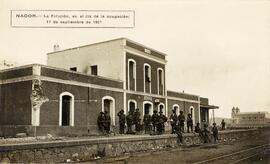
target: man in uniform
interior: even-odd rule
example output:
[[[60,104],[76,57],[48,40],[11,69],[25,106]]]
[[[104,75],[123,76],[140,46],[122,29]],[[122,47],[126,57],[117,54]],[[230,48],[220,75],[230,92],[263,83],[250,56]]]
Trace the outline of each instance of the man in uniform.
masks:
[[[172,109],[172,113],[173,112],[170,117],[170,119],[172,130],[171,134],[175,134],[176,132],[177,119],[178,119],[176,112],[176,110],[174,109]]]
[[[104,112],[105,116],[105,130],[108,135],[110,132],[111,119],[109,113],[108,115],[108,111],[106,111]]]
[[[104,112],[100,112],[99,117],[98,115],[97,122],[98,128],[104,135],[105,125],[105,116]]]
[[[123,109],[119,111],[117,115],[118,115],[119,119],[119,132],[120,134],[124,134],[125,130],[126,117],[124,113],[124,110]]]
[[[221,126],[222,126],[222,130],[225,130],[225,124],[226,124],[224,120],[225,119],[222,119]]]
[[[154,110],[154,112],[152,116],[152,120],[153,132],[155,135],[157,132],[157,127],[159,120],[158,122],[159,118],[159,117],[157,113],[157,110]]]
[[[133,117],[133,112],[131,111],[130,110],[127,116],[126,115],[127,127],[127,132],[125,133],[130,134],[134,134],[133,130],[132,132],[133,119],[134,115]]]
[[[180,127],[182,133],[183,132],[184,134],[184,127],[185,117],[182,110],[181,112],[180,110],[180,113],[178,117],[178,123]]]
[[[203,124],[203,130],[201,131],[201,135],[204,142],[205,143],[211,142],[210,141],[210,136],[209,138],[210,131],[208,129],[208,124]]]
[[[158,130],[159,134],[164,134],[165,130],[165,122],[167,122],[167,117],[164,115],[162,111],[159,112],[159,117]]]
[[[140,115],[139,108],[136,108],[136,109],[133,116],[134,116],[135,131],[138,132],[141,130],[140,125],[141,127],[140,120],[141,122]]]
[[[191,129],[192,134],[193,132],[193,123],[192,116],[189,112],[187,119],[187,133],[189,133],[189,129]]]
[[[144,116],[143,121],[145,130],[145,134],[150,134],[151,130],[151,116],[148,111]]]
[[[217,142],[218,140],[218,128],[216,127],[216,123],[213,123],[212,131],[214,139],[214,142]]]

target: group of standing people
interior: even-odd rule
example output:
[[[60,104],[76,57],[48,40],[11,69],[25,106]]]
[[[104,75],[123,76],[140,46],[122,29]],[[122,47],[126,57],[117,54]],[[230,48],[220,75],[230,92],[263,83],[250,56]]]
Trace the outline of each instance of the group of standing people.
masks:
[[[145,134],[165,134],[165,124],[168,120],[168,118],[164,115],[162,111],[155,110],[151,116],[147,110],[142,120],[140,112],[138,108],[134,110],[130,110],[126,116],[124,110],[120,110],[117,114],[119,118],[119,133],[122,134],[136,134],[136,133],[144,130]],[[181,138],[184,131],[184,126],[186,121],[187,129],[187,133],[192,132],[193,134],[193,121],[192,116],[189,112],[187,115],[187,120],[182,110],[179,115],[176,114],[176,110],[174,108],[169,119],[172,128],[171,134],[177,134]],[[97,120],[98,127],[101,132],[109,134],[110,132],[111,118],[107,111],[101,112]],[[203,121],[202,129],[199,122],[195,127],[195,133],[198,133],[205,143],[210,142],[210,136],[211,132],[208,129],[208,125]],[[218,139],[218,129],[215,122],[211,130],[215,143]],[[223,119],[221,125],[223,131],[225,128],[225,122]],[[141,124],[141,119],[142,121],[143,124]]]
[[[126,134],[137,134],[135,133],[142,131],[144,128],[145,133],[148,134],[163,134],[165,131],[165,123],[167,122],[167,118],[163,113],[161,110],[159,113],[155,110],[152,116],[147,111],[141,120],[141,115],[138,108],[136,108],[135,111],[130,110],[127,115],[124,114],[124,110],[119,110],[121,111],[117,114],[119,118],[119,133],[124,135],[126,126],[127,124],[127,129]],[[142,123],[141,125],[141,121],[142,119]]]
[[[172,130],[172,132],[170,133],[174,134],[179,130],[183,133],[184,133],[184,129],[185,121],[186,121],[187,127],[187,132],[189,133],[191,129],[191,132],[193,132],[193,121],[192,116],[189,112],[187,116],[187,121],[185,118],[185,114],[184,116],[183,110],[182,112],[181,110],[179,115],[176,114],[176,110],[174,108],[172,111],[171,117],[170,115],[170,119]]]

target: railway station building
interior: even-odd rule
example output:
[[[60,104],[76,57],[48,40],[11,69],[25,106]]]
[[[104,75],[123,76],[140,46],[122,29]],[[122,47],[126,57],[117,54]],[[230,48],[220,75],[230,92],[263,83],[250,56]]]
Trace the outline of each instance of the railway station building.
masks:
[[[194,94],[190,94],[168,90],[166,80],[166,54],[138,43],[126,38],[116,39],[73,48],[62,50],[58,50],[47,54],[47,65],[34,64],[0,70],[0,136],[11,136],[17,133],[25,132],[29,135],[44,135],[48,134],[57,135],[98,135],[97,118],[101,111],[108,111],[111,117],[111,127],[118,133],[118,120],[117,113],[122,109],[127,113],[131,110],[139,109],[142,116],[146,113],[152,114],[154,110],[161,111],[169,117],[174,108],[178,113],[182,110],[186,115],[191,112],[194,123],[205,121],[209,123],[209,110],[219,108],[216,106],[210,105],[207,99]]]

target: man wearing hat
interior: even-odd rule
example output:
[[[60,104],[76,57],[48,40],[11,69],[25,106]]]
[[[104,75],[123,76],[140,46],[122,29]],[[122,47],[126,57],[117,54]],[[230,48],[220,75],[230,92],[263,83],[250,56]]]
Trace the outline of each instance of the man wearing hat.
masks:
[[[152,116],[152,121],[151,119],[153,128],[153,133],[156,134],[157,132],[157,128],[159,117],[158,113],[157,115],[157,110],[154,110],[154,112]]]
[[[124,134],[125,130],[126,117],[124,113],[124,110],[123,109],[119,111],[117,115],[119,118],[119,134]]]
[[[218,140],[218,128],[216,127],[216,123],[213,123],[212,131],[214,139],[214,142],[217,142]]]
[[[174,109],[172,109],[172,113],[170,117],[171,126],[172,128],[172,132],[170,133],[175,134],[176,132],[177,118],[176,110]]]

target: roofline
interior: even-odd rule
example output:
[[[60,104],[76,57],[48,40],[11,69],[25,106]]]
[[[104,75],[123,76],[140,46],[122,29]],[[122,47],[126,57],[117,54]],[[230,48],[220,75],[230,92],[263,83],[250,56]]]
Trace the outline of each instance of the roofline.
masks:
[[[193,96],[201,97],[198,95],[192,94],[180,92],[169,90],[166,91],[168,92],[172,92],[176,93],[180,94],[178,93],[183,94]]]
[[[9,71],[16,70],[29,67],[32,67],[36,65],[42,65],[40,64],[35,63],[31,64],[27,64],[25,65],[15,66],[13,67],[0,70],[0,73]]]
[[[94,45],[101,44],[108,42],[119,40],[123,40],[126,38],[120,37],[122,38],[118,38],[104,41],[100,42],[97,42],[93,43],[80,46],[69,48],[57,51],[49,52],[46,54],[48,55],[56,53],[65,51],[72,50],[85,47]]]
[[[101,44],[114,41],[121,40],[125,40],[139,45],[148,49],[156,52],[159,53],[164,56],[166,56],[168,55],[164,53],[149,47],[142,44],[134,41],[130,39],[124,37],[120,37],[120,38],[113,39],[100,42],[97,42],[89,44],[84,45],[71,48],[69,48],[57,51],[49,52],[46,54],[49,55],[54,54],[60,52],[72,50],[85,47],[95,45]]]
[[[130,42],[132,42],[146,48],[150,50],[155,51],[159,53],[164,56],[166,56],[168,55],[164,53],[149,47],[135,41],[131,40],[127,38],[122,38]]]
[[[117,82],[119,82],[123,83],[123,81],[121,80],[110,78],[105,77],[101,76],[88,74],[79,72],[72,71],[67,69],[55,67],[41,64],[34,63],[32,64],[24,65],[10,68],[6,69],[0,70],[0,73],[9,71],[16,70],[20,69],[25,68],[36,66],[40,66],[42,67],[49,68],[61,71],[72,73],[88,76],[95,77],[97,77],[101,79],[109,80]]]

